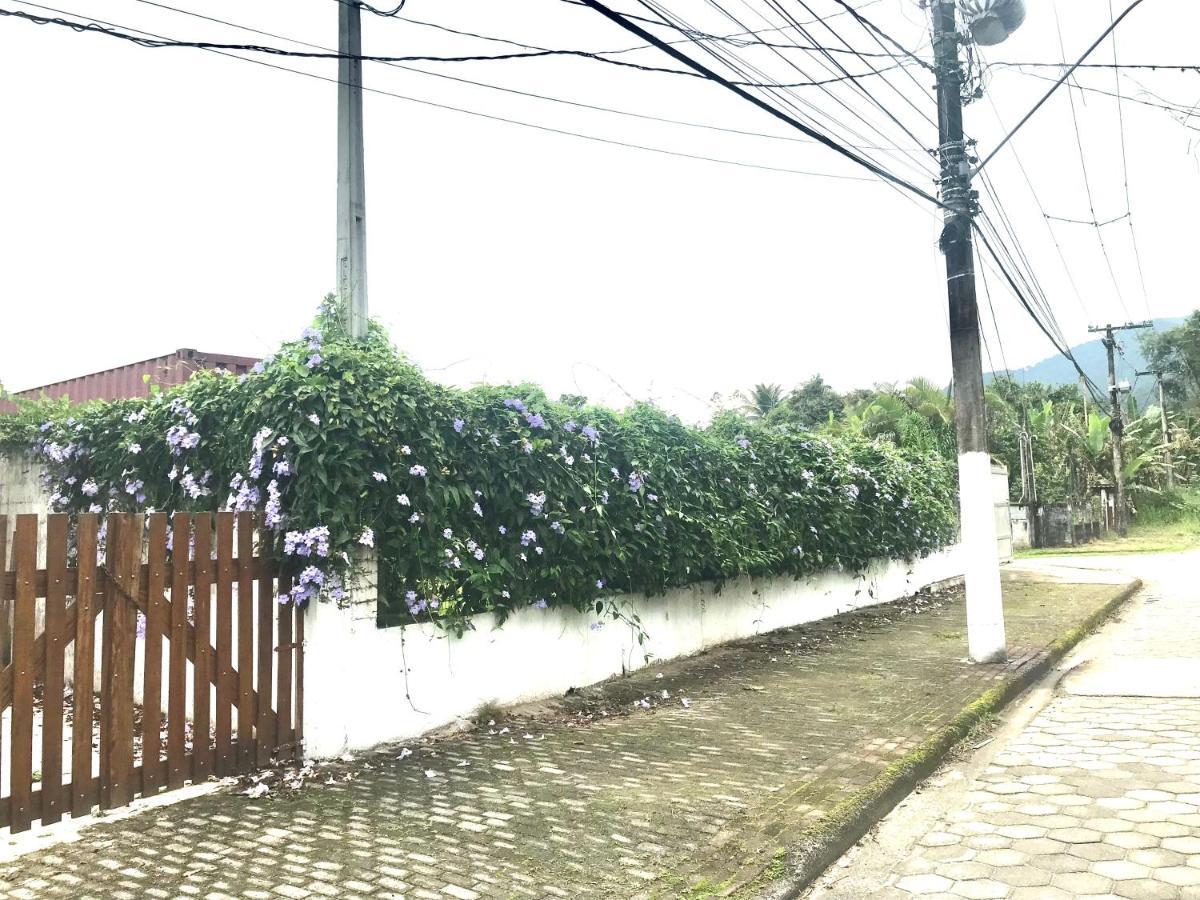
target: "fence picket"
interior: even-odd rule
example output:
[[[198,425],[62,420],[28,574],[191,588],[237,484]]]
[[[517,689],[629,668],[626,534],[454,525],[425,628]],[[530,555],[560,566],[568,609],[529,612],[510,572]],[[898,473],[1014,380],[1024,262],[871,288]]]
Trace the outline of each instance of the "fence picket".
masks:
[[[176,512],[172,522],[172,571],[169,648],[167,738],[167,789],[180,788],[191,773],[184,770],[186,709],[188,565],[190,560],[190,515],[184,512]]]
[[[108,520],[106,563],[108,589],[105,601],[104,660],[108,665],[108,676],[102,685],[102,701],[101,740],[107,763],[101,770],[101,809],[127,805],[133,798],[133,688],[136,639],[135,598],[139,589],[141,542],[141,517],[128,514],[112,514]]]
[[[65,580],[69,518],[66,514],[50,514],[47,520],[46,564],[47,582],[44,622],[45,644],[43,678],[41,782],[42,810],[41,820],[43,825],[60,821],[65,812],[62,794],[63,748],[64,676]]]
[[[34,657],[34,625],[36,598],[33,577],[37,566],[37,543],[38,515],[17,515],[13,550],[15,577],[15,589],[13,616],[13,683],[10,762],[11,828],[14,833],[29,829],[34,813],[31,803],[32,783],[32,748]]]
[[[292,618],[289,604],[279,607],[277,627],[278,635],[277,644],[278,662],[276,736],[277,747],[291,746],[293,739],[291,717],[292,705]],[[281,595],[290,591],[291,585],[289,578],[279,576],[279,591]],[[285,758],[287,754],[281,752],[280,757]]]
[[[11,598],[6,585],[7,580],[8,540],[8,517],[0,514],[0,664],[6,665],[10,663],[11,633]],[[2,726],[0,726],[0,760],[4,759],[3,754]]]
[[[94,722],[94,710],[95,578],[97,558],[97,518],[94,514],[79,515],[77,535],[77,584],[75,602],[76,613],[74,647],[72,746],[72,795],[71,810],[73,816],[87,815],[98,798],[92,777]]]
[[[198,783],[208,778],[213,772],[213,756],[211,732],[211,684],[214,662],[211,617],[211,592],[213,575],[212,560],[212,517],[206,513],[195,517],[195,585],[193,675],[193,746],[194,768],[193,782]]]
[[[220,511],[217,515],[217,604],[216,621],[217,633],[216,656],[217,673],[216,698],[216,775],[226,776],[232,773],[234,760],[231,745],[231,725],[232,705],[235,699],[235,686],[232,674],[232,605],[233,565],[233,513]]]
[[[9,520],[7,515],[0,515],[0,665],[8,666],[11,662],[11,619],[12,593],[7,586],[9,580],[7,567],[8,557]]]
[[[272,703],[273,686],[273,650],[275,603],[274,580],[268,573],[262,572],[258,582],[257,662],[257,684],[258,714],[256,726],[257,762],[259,766],[268,765],[276,749],[274,707]],[[269,539],[264,526],[260,526],[260,544],[265,547]]]
[[[251,513],[244,512],[237,515],[238,562],[237,644],[238,664],[237,767],[239,771],[250,771],[256,764],[254,729],[257,718],[254,693],[254,580],[252,571],[254,522]]]
[[[293,756],[297,759],[303,759],[303,714],[304,708],[303,697],[304,647],[305,619],[305,608],[296,604],[292,604],[295,611],[295,679],[294,683],[295,699],[294,715]]]
[[[148,518],[148,573],[147,609],[145,617],[142,718],[142,742],[143,796],[153,796],[164,782],[161,757],[162,697],[162,641],[167,612],[164,596],[166,585],[166,554],[167,516],[162,513],[153,513]]]

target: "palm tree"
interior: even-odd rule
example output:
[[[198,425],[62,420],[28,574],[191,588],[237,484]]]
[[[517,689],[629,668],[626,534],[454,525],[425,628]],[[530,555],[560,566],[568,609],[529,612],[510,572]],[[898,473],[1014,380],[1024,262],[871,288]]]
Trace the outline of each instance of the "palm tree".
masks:
[[[743,392],[738,392],[743,402],[743,410],[750,419],[757,420],[765,418],[769,413],[783,402],[784,390],[780,384],[755,384],[748,396]]]

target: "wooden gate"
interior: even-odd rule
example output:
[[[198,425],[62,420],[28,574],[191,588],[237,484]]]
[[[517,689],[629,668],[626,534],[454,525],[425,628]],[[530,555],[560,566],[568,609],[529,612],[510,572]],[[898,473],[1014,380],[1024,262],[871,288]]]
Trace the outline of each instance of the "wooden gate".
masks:
[[[95,515],[49,514],[42,532],[37,515],[15,516],[15,529],[0,515],[0,632],[6,633],[10,661],[0,669],[0,824],[22,832],[38,819],[43,824],[114,807],[213,777],[244,773],[277,759],[300,756],[302,740],[303,611],[275,603],[277,568],[272,558],[256,554],[258,519],[249,513],[113,515],[103,525]]]

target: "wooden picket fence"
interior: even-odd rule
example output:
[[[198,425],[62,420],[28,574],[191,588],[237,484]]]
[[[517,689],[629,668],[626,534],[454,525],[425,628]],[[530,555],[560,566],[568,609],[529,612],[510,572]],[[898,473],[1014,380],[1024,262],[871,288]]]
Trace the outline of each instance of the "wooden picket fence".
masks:
[[[249,513],[112,515],[102,527],[97,515],[46,516],[42,533],[38,515],[16,515],[14,531],[0,515],[0,629],[9,626],[11,662],[0,669],[0,823],[15,832],[93,811],[112,808],[216,776],[235,775],[302,752],[303,611],[276,603],[278,574],[275,560],[255,552],[258,520]],[[35,736],[40,728],[40,769],[34,766]]]

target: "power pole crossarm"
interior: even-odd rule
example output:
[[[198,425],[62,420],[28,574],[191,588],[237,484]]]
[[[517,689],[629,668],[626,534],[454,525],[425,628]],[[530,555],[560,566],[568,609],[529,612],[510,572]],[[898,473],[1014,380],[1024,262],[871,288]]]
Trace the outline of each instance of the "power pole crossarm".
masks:
[[[337,294],[342,306],[346,329],[352,339],[360,340],[366,337],[368,317],[366,267],[365,178],[363,131],[362,74],[361,44],[361,14],[358,0],[343,0],[339,4],[339,37],[337,135]]]
[[[946,209],[941,244],[946,262],[960,488],[960,516],[964,550],[969,656],[978,663],[1005,659],[1006,645],[992,489],[992,465],[988,450],[978,309],[975,284],[972,220],[976,210],[976,196],[971,188],[970,167],[963,131],[961,88],[963,82],[954,0],[933,0],[933,45],[937,83],[941,199]]]

